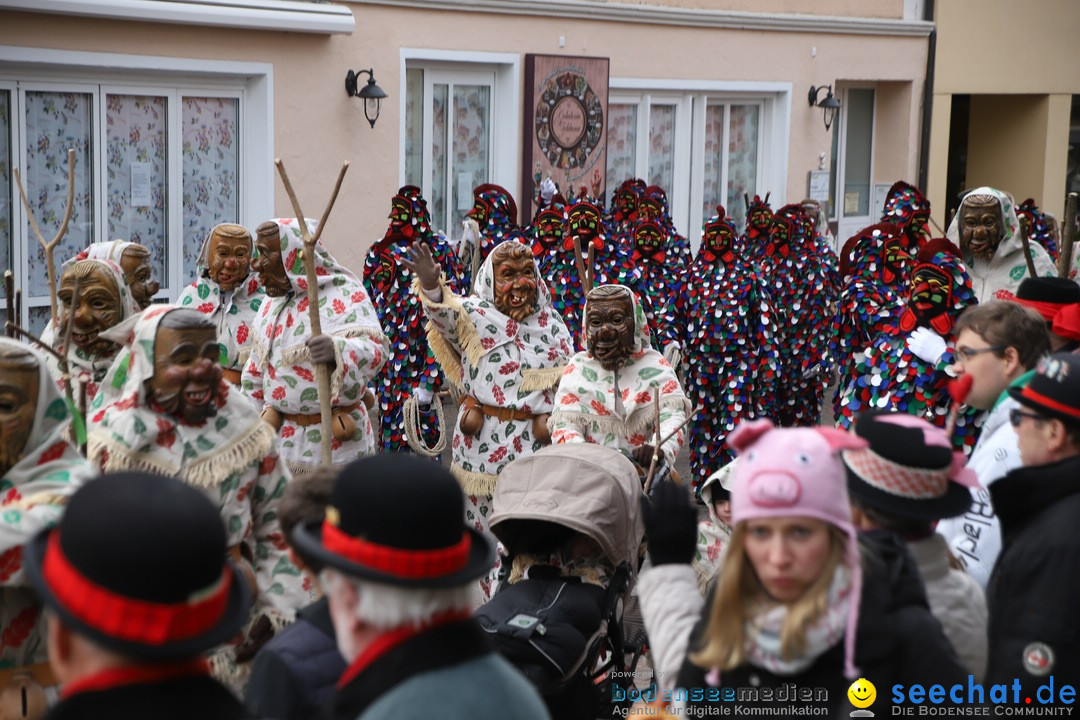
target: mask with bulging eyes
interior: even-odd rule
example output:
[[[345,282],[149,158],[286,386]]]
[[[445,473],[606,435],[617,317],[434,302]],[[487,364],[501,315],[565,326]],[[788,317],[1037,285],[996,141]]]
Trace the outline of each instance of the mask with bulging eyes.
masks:
[[[496,309],[519,323],[536,311],[538,306],[538,288],[535,264],[531,254],[525,246],[507,242],[493,250],[494,300]]]

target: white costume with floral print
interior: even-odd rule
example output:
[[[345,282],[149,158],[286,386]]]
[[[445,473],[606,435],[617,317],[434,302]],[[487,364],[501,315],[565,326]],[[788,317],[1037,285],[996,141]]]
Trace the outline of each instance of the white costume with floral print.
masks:
[[[283,415],[318,415],[320,411],[319,391],[306,342],[310,336],[307,285],[302,256],[303,240],[296,219],[276,219],[281,239],[281,257],[293,289],[283,297],[267,297],[254,323],[251,355],[241,380],[244,394],[266,407],[272,408]],[[336,364],[330,378],[332,407],[346,408],[356,427],[353,437],[344,441],[332,438],[333,464],[344,464],[375,450],[369,415],[361,401],[367,384],[378,372],[388,356],[387,343],[370,300],[360,281],[318,244],[315,255],[321,328],[323,334],[333,338]],[[304,427],[285,417],[279,429],[279,448],[295,474],[309,472],[319,465],[321,454],[321,429],[318,423]],[[314,233],[317,222],[307,219],[309,232]]]
[[[969,192],[964,198],[979,195],[988,195],[996,198],[1001,205],[1003,237],[990,260],[975,257],[971,251],[962,249],[962,259],[967,268],[978,302],[983,303],[993,300],[997,291],[1003,289],[1015,293],[1028,274],[1015,202],[1009,194],[990,187],[980,187]],[[1038,242],[1029,242],[1030,249],[1037,276],[1057,276],[1056,267],[1048,252]],[[961,223],[964,206],[963,201],[947,231],[947,238],[960,248]]]
[[[494,297],[494,268],[490,253],[475,278],[475,295],[466,297],[455,296],[445,283],[441,282],[442,300],[436,304],[425,293],[419,292],[429,323],[429,342],[447,377],[465,393],[487,406],[517,410],[536,415],[551,413],[553,407],[554,391],[571,354],[570,335],[562,319],[551,312],[549,292],[537,272],[538,310],[519,323],[496,309]],[[514,459],[532,454],[543,445],[535,438],[531,420],[504,420],[484,415],[482,429],[475,437],[464,434],[458,426],[454,433],[451,470],[468,495],[492,495],[501,469]],[[414,291],[420,287],[415,280]]]
[[[634,347],[626,364],[616,370],[606,370],[585,349],[572,358],[560,382],[553,412],[549,421],[553,443],[592,442],[627,452],[643,445],[656,443],[654,392],[659,389],[660,435],[662,439],[682,426],[692,406],[670,365],[659,352],[651,349],[647,320],[637,297],[627,289],[632,299],[635,329]],[[684,431],[678,430],[662,447],[669,462],[674,460],[684,440]],[[588,301],[583,316],[588,315]]]
[[[212,402],[218,412],[200,424],[192,425],[154,408],[146,395],[145,384],[154,374],[155,341],[161,320],[178,306],[154,305],[113,332],[128,335],[128,346],[110,369],[104,383],[111,393],[99,393],[89,412],[88,457],[101,471],[141,470],[175,477],[203,490],[219,509],[228,534],[229,547],[239,546],[240,555],[252,560],[258,592],[252,618],[265,614],[275,628],[291,622],[297,608],[309,602],[299,571],[289,559],[277,519],[277,505],[291,474],[276,450],[274,432],[232,385],[222,380]],[[227,657],[214,657],[218,675],[235,680]]]
[[[69,352],[65,353],[63,333],[58,332],[51,321],[42,335],[41,342],[50,343],[55,350],[62,355],[66,354],[71,381],[72,396],[75,402],[79,402],[82,386],[86,387],[86,402],[93,400],[107,371],[122,349],[120,345],[114,345],[111,351],[102,355],[92,355],[74,345]],[[112,261],[101,258],[89,257],[84,259],[99,263],[117,285],[122,308],[121,323],[140,311],[132,296],[123,272],[119,265]],[[66,384],[57,359],[50,354],[47,359],[47,366],[61,393],[65,393]],[[92,249],[112,244],[99,243],[91,246]],[[69,267],[75,262],[69,261],[64,267]],[[58,311],[62,314],[67,308],[61,307]]]
[[[14,347],[33,354],[38,362],[38,396],[32,428],[25,446],[25,454],[0,480],[0,669],[22,666],[47,660],[40,606],[33,591],[25,585],[23,568],[23,545],[39,531],[56,524],[69,497],[84,483],[97,475],[93,468],[66,439],[71,419],[66,401],[61,398],[45,366],[44,356],[10,339],[0,337],[0,345]]]
[[[209,247],[215,230],[211,230],[204,242],[197,265],[196,281],[184,289],[177,301],[177,305],[194,309],[210,317],[217,327],[220,356],[219,361],[223,368],[241,372],[250,355],[252,326],[266,295],[253,272],[232,291],[222,292],[220,285],[209,276]]]

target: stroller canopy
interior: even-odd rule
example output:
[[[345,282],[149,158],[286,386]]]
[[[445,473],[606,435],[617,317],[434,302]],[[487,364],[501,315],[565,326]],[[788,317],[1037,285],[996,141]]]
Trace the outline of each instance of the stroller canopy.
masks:
[[[635,465],[617,450],[589,443],[569,443],[549,446],[530,456],[513,461],[501,471],[492,502],[491,531],[512,553],[516,553],[529,524],[515,521],[541,521],[557,524],[593,539],[614,565],[628,560],[632,573],[636,575],[638,554],[644,533],[640,512],[641,482]]]

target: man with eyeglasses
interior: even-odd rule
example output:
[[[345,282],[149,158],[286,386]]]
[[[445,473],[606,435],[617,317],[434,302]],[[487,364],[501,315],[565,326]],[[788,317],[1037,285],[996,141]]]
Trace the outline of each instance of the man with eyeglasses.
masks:
[[[1077,623],[1076,597],[1080,587],[1080,438],[1080,356],[1060,352],[1043,359],[1028,383],[1008,389],[1008,393],[1018,404],[1009,415],[1017,435],[1022,464],[993,485],[989,492],[1000,517],[1003,545],[988,586],[989,627],[989,666],[985,684],[1020,682],[1021,697],[1029,696],[1056,676],[1059,683],[1080,678],[1080,627]]]
[[[975,471],[983,489],[972,489],[973,499],[971,508],[962,516],[942,520],[937,531],[946,538],[954,555],[963,563],[970,574],[985,588],[1001,545],[999,525],[986,488],[1021,463],[1016,434],[1009,422],[1009,411],[1019,406],[1006,392],[1009,387],[1026,379],[1039,359],[1049,352],[1049,337],[1044,321],[1036,312],[1017,303],[993,301],[965,309],[956,324],[955,362],[951,369],[959,376],[970,375],[972,383],[965,405],[987,412],[979,439],[966,466]]]

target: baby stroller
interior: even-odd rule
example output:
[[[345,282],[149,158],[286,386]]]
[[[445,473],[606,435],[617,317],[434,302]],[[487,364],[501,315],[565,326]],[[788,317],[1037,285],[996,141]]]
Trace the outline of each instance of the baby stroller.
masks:
[[[641,483],[633,463],[616,450],[584,443],[549,446],[531,456],[514,461],[503,470],[494,494],[490,529],[507,550],[495,596],[474,614],[502,654],[532,681],[543,697],[553,718],[594,720],[628,707],[636,665],[646,645],[643,631],[627,639],[623,611],[640,564],[644,531],[640,513]]]

